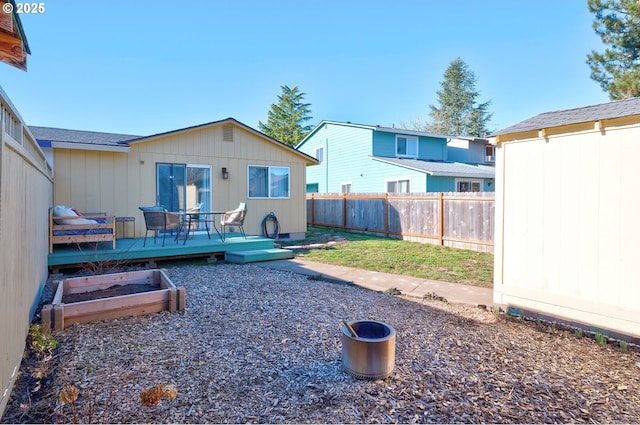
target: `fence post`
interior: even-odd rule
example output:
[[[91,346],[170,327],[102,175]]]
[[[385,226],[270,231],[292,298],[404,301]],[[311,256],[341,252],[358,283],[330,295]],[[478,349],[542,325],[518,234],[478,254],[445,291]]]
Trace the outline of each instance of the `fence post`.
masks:
[[[439,218],[438,233],[440,246],[444,246],[444,193],[440,192],[438,197],[439,205],[438,210],[439,208]]]
[[[389,205],[388,192],[385,192],[384,213],[384,225],[385,237],[389,237],[389,213],[388,215]]]
[[[342,209],[343,221],[342,226],[346,231],[347,225],[347,219],[346,215],[347,207],[346,209],[347,198],[347,194],[345,193],[343,193],[343,202]]]
[[[314,226],[315,224],[315,201],[313,192],[311,195],[310,209],[311,207],[311,225]]]

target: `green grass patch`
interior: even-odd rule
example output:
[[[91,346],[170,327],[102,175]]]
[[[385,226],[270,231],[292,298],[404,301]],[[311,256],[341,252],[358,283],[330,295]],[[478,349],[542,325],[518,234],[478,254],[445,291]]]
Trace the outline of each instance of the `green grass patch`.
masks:
[[[400,274],[421,278],[447,281],[490,288],[493,284],[493,254],[436,246],[431,244],[406,241],[358,233],[353,233],[329,228],[309,227],[305,241],[293,241],[282,245],[304,245],[324,243],[335,239],[337,243],[319,248],[311,247],[296,251],[296,255],[313,261],[381,272]],[[339,241],[342,237],[347,241]]]

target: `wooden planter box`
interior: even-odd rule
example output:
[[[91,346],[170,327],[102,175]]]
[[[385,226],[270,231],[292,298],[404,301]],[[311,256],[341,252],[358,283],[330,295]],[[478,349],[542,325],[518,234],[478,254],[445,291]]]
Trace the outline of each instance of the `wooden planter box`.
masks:
[[[45,305],[42,310],[42,324],[47,329],[62,330],[71,324],[113,319],[129,316],[155,313],[165,310],[172,312],[186,309],[185,291],[183,287],[177,288],[168,277],[164,270],[145,270],[140,271],[70,278],[59,283],[52,304]],[[130,285],[153,285],[159,288],[142,292],[76,302],[63,302],[64,298],[75,294],[85,294],[102,290],[113,289],[119,286],[124,287]]]

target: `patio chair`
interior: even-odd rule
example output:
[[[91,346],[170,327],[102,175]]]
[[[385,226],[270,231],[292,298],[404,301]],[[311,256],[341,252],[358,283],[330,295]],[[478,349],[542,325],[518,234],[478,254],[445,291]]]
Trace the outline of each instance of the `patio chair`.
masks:
[[[163,231],[163,241],[162,245],[164,248],[166,235],[167,231],[176,229],[179,236],[182,225],[181,216],[177,214],[165,211],[164,208],[154,209],[147,207],[139,207],[143,212],[146,228],[145,236],[143,246],[146,246],[146,240],[149,231],[154,231],[154,243],[155,245],[158,231]],[[176,243],[178,242],[178,238],[176,235]]]
[[[234,210],[225,212],[221,217],[221,221],[222,233],[221,238],[224,243],[226,236],[226,227],[236,226],[239,228],[240,232],[244,239],[246,239],[246,235],[243,226],[247,210],[245,203],[240,203],[238,207]]]
[[[192,231],[200,229],[200,217],[199,213],[200,213],[204,203],[196,203],[192,208],[188,208],[186,212],[188,216],[188,222],[191,227],[187,230]]]

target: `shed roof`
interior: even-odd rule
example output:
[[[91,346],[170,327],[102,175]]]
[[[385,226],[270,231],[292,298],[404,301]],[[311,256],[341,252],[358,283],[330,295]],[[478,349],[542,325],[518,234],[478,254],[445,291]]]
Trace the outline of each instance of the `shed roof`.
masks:
[[[633,98],[628,99],[583,107],[542,113],[533,117],[494,133],[488,137],[539,130],[550,128],[616,118],[620,118],[635,115],[640,115],[640,98]]]
[[[430,161],[415,159],[399,158],[377,157],[373,156],[372,159],[378,161],[396,165],[422,172],[433,176],[454,177],[479,178],[495,178],[495,168],[491,166],[481,165],[475,165],[455,162],[437,161]]]

